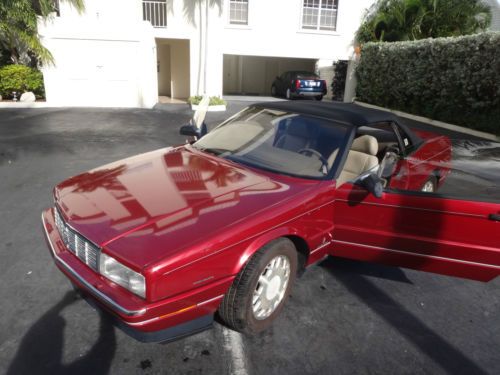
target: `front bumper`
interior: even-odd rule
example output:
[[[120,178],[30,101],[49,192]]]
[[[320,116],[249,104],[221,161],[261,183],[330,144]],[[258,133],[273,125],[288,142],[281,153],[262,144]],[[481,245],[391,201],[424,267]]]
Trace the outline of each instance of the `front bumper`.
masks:
[[[57,266],[75,285],[91,298],[91,302],[113,314],[122,328],[132,336],[142,341],[161,341],[170,340],[197,332],[211,325],[213,316],[225,293],[233,281],[233,277],[225,278],[210,284],[179,295],[156,302],[150,303],[136,296],[97,273],[83,263],[66,248],[55,226],[53,209],[48,209],[42,213],[42,221],[47,243]]]

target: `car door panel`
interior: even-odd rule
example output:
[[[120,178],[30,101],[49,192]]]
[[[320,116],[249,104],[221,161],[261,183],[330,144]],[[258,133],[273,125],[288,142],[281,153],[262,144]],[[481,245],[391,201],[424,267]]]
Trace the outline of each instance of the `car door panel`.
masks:
[[[410,177],[409,179],[410,174],[409,170],[410,166],[407,160],[402,158],[398,162],[394,172],[388,184],[392,189],[408,190],[410,184]]]
[[[500,204],[450,199],[427,195],[423,193],[408,193],[384,192],[383,198],[376,198],[361,187],[347,182],[339,188],[336,195],[332,255],[383,263],[443,274],[485,281],[489,280],[500,274],[500,222],[491,219],[490,215],[500,214]]]
[[[451,166],[451,145],[448,137],[440,136],[428,141],[413,154],[406,159],[408,164],[408,174],[410,177],[410,183],[408,188],[412,190],[419,190],[429,178],[429,176],[436,176],[440,181],[444,181],[445,177],[449,174]]]

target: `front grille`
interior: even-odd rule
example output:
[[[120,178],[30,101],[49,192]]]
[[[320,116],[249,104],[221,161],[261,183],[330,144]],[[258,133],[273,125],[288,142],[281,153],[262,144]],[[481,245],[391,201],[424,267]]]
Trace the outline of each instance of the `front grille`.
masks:
[[[84,263],[92,269],[98,272],[98,260],[99,248],[67,225],[62,218],[57,209],[55,209],[55,223],[63,241],[67,248]]]

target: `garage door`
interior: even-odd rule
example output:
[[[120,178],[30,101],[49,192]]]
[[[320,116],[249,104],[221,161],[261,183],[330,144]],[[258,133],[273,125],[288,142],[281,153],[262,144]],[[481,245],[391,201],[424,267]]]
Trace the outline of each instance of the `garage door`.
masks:
[[[56,63],[56,67],[50,71],[46,78],[47,99],[60,105],[83,106],[106,106],[129,107],[138,106],[140,99],[140,88],[138,84],[138,74],[139,70],[138,61],[139,43],[134,41],[108,41],[60,39],[52,40],[51,47]]]
[[[275,77],[286,71],[293,70],[299,70],[314,71],[317,60],[313,59],[285,58],[254,56],[230,55],[224,55],[223,64],[223,91],[224,95],[271,95],[271,86]]]

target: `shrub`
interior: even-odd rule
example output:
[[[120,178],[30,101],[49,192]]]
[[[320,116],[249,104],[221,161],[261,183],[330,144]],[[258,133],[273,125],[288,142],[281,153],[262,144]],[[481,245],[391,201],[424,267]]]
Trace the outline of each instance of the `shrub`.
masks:
[[[18,99],[23,92],[32,91],[38,99],[44,96],[44,91],[43,76],[41,72],[35,69],[22,65],[6,65],[0,69],[0,95],[5,98],[12,98],[12,92],[14,91],[18,93]]]
[[[209,106],[222,105],[226,105],[226,101],[221,98],[216,96],[212,96],[211,98],[210,96]],[[204,97],[200,95],[196,96],[193,96],[189,97],[187,101],[189,104],[198,105]]]
[[[370,43],[363,45],[360,64],[357,69],[358,82],[357,89],[357,99],[368,103],[412,113],[476,129],[500,134],[500,60],[500,32],[489,32],[475,35],[450,38],[427,39],[411,42],[379,43]]]
[[[331,87],[332,85],[332,96],[333,100],[339,101],[343,101],[348,67],[348,61],[344,60],[339,60],[334,63],[334,72]]]

